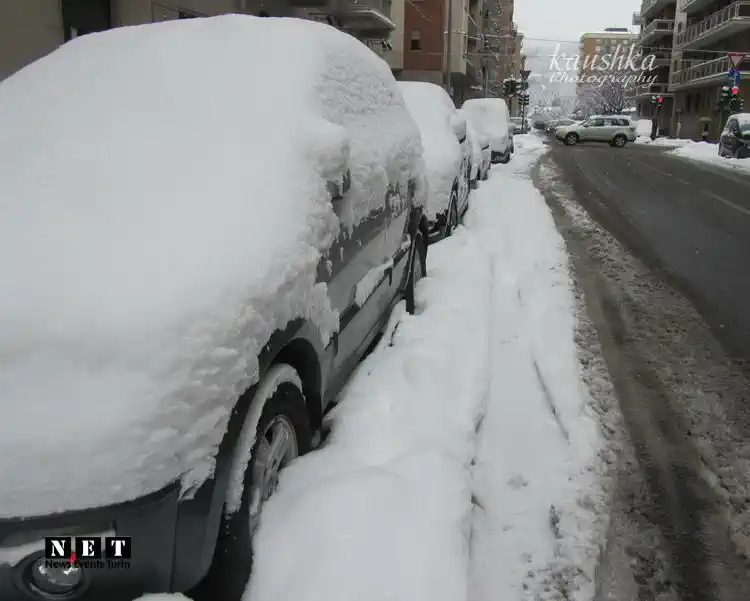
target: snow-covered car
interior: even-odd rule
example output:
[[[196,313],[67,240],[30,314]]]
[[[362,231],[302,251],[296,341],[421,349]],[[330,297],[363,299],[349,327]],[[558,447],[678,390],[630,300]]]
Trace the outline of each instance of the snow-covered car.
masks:
[[[0,600],[73,599],[77,601],[133,599],[144,592],[186,592],[201,581],[216,601],[239,601],[249,577],[253,537],[264,501],[274,492],[281,469],[319,441],[323,415],[402,297],[413,312],[415,284],[425,271],[427,227],[418,193],[424,175],[420,135],[387,64],[352,36],[312,21],[234,15],[122,28],[76,39],[0,83],[0,372]],[[118,562],[91,567],[67,536],[85,537],[110,550],[129,542],[128,570]],[[45,551],[45,537],[61,537]]]
[[[629,142],[634,142],[637,137],[636,126],[629,117],[625,116],[611,115],[607,116],[594,116],[584,122],[558,127],[555,131],[555,137],[567,145],[574,145],[581,142],[606,142],[615,147],[622,148]]]
[[[488,179],[491,166],[491,154],[489,140],[486,136],[478,133],[467,118],[467,138],[471,147],[472,152],[470,178],[470,187],[473,189],[477,187],[479,181],[484,181]]]
[[[429,221],[430,243],[451,235],[468,206],[472,149],[467,137],[467,125],[465,117],[456,108],[450,97],[442,87],[431,83],[404,81],[398,83],[405,101],[420,130],[423,146],[428,198],[425,204],[425,212]]]
[[[487,136],[490,142],[492,163],[508,163],[514,150],[513,136],[510,126],[510,119],[506,101],[499,98],[478,98],[466,100],[461,108],[467,113],[472,124],[477,131]]]
[[[744,113],[739,113],[730,116],[726,123],[718,144],[718,155],[722,157],[737,158],[750,158],[750,114]]]

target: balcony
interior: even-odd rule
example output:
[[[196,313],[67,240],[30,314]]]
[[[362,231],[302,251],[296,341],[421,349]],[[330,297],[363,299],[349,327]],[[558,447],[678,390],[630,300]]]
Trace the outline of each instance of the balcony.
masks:
[[[714,84],[721,81],[726,81],[728,72],[731,67],[728,57],[724,57],[706,62],[697,62],[686,68],[672,73],[670,80],[670,89],[675,90],[702,86]],[[740,66],[741,79],[750,79],[750,65]]]
[[[688,15],[692,15],[704,11],[708,7],[716,3],[716,0],[686,0],[681,10]]]
[[[340,21],[342,29],[361,39],[384,39],[389,37],[391,32],[395,29],[395,23],[389,18],[391,0],[352,0],[348,3],[339,2],[337,7],[330,12]]]
[[[644,20],[655,17],[660,14],[665,7],[672,5],[676,5],[677,0],[643,0],[641,7],[640,14],[641,19]]]
[[[707,47],[719,40],[724,39],[744,30],[750,29],[750,1],[742,0],[729,5],[706,18],[698,23],[689,26],[682,32],[677,34],[676,45],[682,50],[698,49]]]
[[[642,28],[638,42],[644,45],[648,45],[665,37],[673,35],[675,26],[675,22],[674,19],[655,19]]]
[[[637,86],[634,90],[634,97],[637,99],[649,98],[654,95],[669,97],[674,95],[668,91],[668,83],[654,83],[641,86]]]

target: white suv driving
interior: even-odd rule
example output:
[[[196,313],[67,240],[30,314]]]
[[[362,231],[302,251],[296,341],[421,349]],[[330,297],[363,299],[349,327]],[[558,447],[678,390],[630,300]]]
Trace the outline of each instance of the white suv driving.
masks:
[[[607,116],[595,116],[581,123],[556,128],[555,137],[568,145],[574,145],[580,142],[607,142],[611,145],[619,148],[623,147],[629,142],[634,142],[637,136],[635,125],[628,116],[611,115]]]

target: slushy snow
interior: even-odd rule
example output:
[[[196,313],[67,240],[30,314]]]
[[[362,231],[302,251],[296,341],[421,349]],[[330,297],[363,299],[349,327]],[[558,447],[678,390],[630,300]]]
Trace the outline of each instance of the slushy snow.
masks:
[[[325,25],[305,21],[233,15],[117,29],[76,39],[0,83],[0,333],[0,442],[0,517],[24,517],[127,501],[181,479],[183,493],[193,490],[213,473],[215,455],[235,401],[258,377],[258,354],[274,332],[299,316],[317,325],[324,343],[338,327],[338,314],[330,305],[325,284],[316,283],[317,266],[342,226],[344,234],[382,202],[389,182],[405,187],[410,177],[421,177],[421,146],[417,129],[386,63],[350,36]],[[339,221],[332,207],[327,183],[341,179],[348,164],[353,187],[341,205]]]
[[[750,158],[739,159],[722,157],[718,156],[718,144],[714,144],[706,142],[693,142],[670,152],[676,155],[686,159],[698,161],[718,166],[723,168],[736,170],[747,173],[750,172]]]

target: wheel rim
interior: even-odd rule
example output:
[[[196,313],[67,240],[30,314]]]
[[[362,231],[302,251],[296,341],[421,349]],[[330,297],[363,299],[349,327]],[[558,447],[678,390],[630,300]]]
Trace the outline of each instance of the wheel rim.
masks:
[[[615,140],[615,141],[616,146],[620,146],[618,147],[624,146],[624,139],[621,137],[617,137]]]
[[[279,474],[289,463],[299,455],[297,441],[294,428],[290,420],[281,414],[271,420],[262,435],[260,435],[255,458],[251,469],[252,479],[250,493],[250,524],[251,534],[257,530],[259,523],[262,506],[274,493],[278,484]]]
[[[573,136],[572,134],[568,136],[568,142],[571,144],[575,143],[576,139],[574,135]]]

